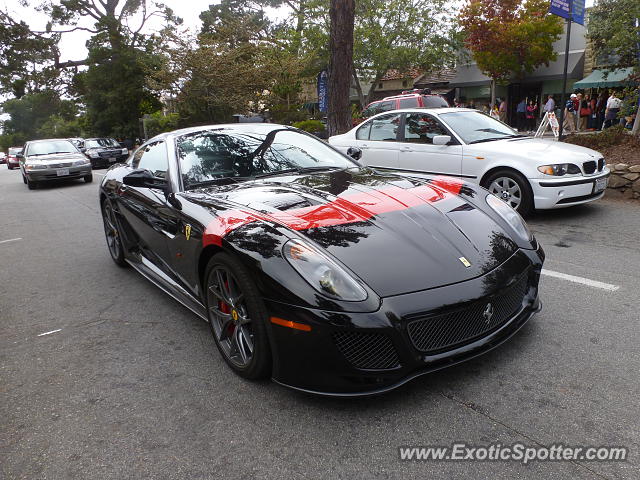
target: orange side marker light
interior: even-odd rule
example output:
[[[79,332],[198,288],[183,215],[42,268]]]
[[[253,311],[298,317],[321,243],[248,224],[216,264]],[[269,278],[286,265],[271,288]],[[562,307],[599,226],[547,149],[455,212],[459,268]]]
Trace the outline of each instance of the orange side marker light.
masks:
[[[298,330],[307,331],[311,331],[311,326],[306,324],[299,323],[282,319],[277,317],[270,317],[271,323],[282,326]]]

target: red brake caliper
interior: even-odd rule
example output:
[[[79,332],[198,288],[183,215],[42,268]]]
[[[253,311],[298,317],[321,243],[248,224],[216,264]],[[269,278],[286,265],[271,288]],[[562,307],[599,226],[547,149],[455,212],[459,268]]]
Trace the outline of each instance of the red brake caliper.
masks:
[[[225,302],[221,300],[218,300],[218,307],[219,311],[225,314],[229,314],[231,313],[231,309],[230,305]],[[231,321],[228,325],[228,334],[231,335],[233,334],[235,328],[235,324]],[[226,286],[228,290],[228,282],[225,282],[225,286]]]

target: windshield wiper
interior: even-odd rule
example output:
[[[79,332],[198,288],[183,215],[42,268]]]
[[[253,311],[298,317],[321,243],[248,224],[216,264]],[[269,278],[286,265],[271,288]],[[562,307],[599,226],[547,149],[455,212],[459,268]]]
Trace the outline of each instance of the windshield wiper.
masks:
[[[475,144],[480,143],[493,141],[505,139],[511,137],[492,137],[488,138],[482,139],[472,141],[467,144]]]
[[[63,151],[57,151],[55,152],[51,152],[51,154],[62,154],[73,153],[75,152]]]
[[[328,166],[313,166],[311,167],[302,167],[285,169],[277,171],[269,172],[257,175],[253,178],[263,178],[272,176],[276,176],[291,173],[296,173],[301,174],[315,172],[319,171],[334,170],[339,169],[340,171],[344,167]]]
[[[202,187],[227,185],[240,182],[238,181],[245,181],[249,178],[245,177],[223,177],[219,178],[213,179],[197,182],[193,182],[185,185],[185,189],[202,188]]]

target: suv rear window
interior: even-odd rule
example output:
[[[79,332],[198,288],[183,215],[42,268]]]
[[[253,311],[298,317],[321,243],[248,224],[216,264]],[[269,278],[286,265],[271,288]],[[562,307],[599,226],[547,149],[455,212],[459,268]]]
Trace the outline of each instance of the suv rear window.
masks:
[[[395,100],[389,100],[387,101],[383,101],[375,102],[371,104],[362,112],[362,116],[365,118],[384,112],[396,109],[396,104]]]
[[[418,97],[409,97],[405,98],[401,98],[399,101],[399,108],[410,108],[419,107],[418,101]]]
[[[444,108],[449,107],[448,103],[442,97],[435,95],[431,95],[429,96],[423,96],[423,106],[430,108]]]

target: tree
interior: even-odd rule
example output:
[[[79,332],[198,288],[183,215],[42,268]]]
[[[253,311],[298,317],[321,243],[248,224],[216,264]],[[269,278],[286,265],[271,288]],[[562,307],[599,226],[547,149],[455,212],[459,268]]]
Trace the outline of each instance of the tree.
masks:
[[[587,37],[591,42],[596,58],[606,58],[611,67],[634,67],[636,71],[636,79],[640,81],[640,25],[640,3],[636,0],[599,0],[589,13],[589,19]],[[640,115],[636,115],[632,132],[640,136]]]
[[[350,100],[350,89],[353,64],[354,23],[355,9],[355,0],[331,0],[330,13],[330,41],[329,46],[330,54],[328,88],[329,95],[328,116],[328,132],[330,136],[345,132],[352,127]]]
[[[563,22],[558,16],[548,14],[549,4],[548,0],[481,0],[471,0],[464,7],[459,16],[459,21],[463,30],[465,47],[470,51],[480,70],[492,79],[492,94],[491,103],[495,103],[495,83],[508,82],[513,76],[521,78],[543,64],[547,65],[557,57],[552,44],[559,39],[563,31]]]

